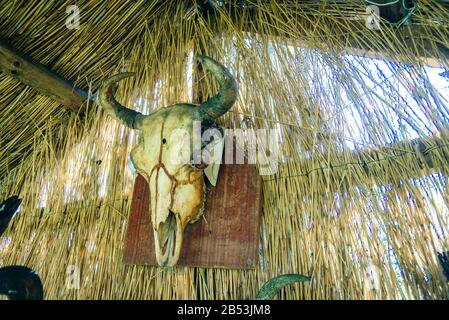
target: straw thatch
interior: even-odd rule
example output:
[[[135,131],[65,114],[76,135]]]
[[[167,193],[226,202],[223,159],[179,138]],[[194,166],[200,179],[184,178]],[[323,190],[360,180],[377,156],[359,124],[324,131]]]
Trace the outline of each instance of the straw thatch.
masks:
[[[214,93],[215,84],[210,77],[189,77],[191,51],[199,51],[225,63],[236,77],[240,90],[237,105],[220,122],[229,128],[276,128],[282,156],[277,174],[263,176],[264,202],[259,267],[254,270],[183,268],[168,269],[123,265],[121,259],[134,178],[127,166],[127,156],[136,139],[135,133],[114,122],[93,104],[86,103],[84,118],[5,74],[0,74],[0,199],[18,193],[23,200],[20,214],[0,241],[0,264],[24,264],[38,271],[43,280],[47,298],[82,299],[218,299],[253,298],[264,281],[284,273],[299,273],[312,276],[312,281],[285,288],[279,297],[285,299],[340,299],[447,298],[449,289],[437,259],[437,252],[449,249],[449,228],[447,174],[449,168],[447,151],[448,94],[431,82],[426,62],[448,69],[449,25],[449,7],[440,1],[419,0],[409,18],[397,24],[382,23],[379,30],[365,28],[365,1],[224,1],[214,14],[205,15],[188,1],[77,1],[81,16],[79,29],[66,29],[66,8],[72,1],[0,1],[0,37],[85,90],[94,92],[104,78],[118,71],[136,71],[136,77],[121,84],[117,95],[122,102],[146,113],[175,102],[200,100]],[[422,160],[408,139],[428,137],[426,144],[431,164]],[[70,283],[72,265],[80,272],[80,287],[74,290]],[[378,276],[378,287],[370,285],[368,275],[373,269]],[[369,60],[359,56],[363,53],[383,60]],[[402,141],[400,150],[393,144]],[[363,159],[353,155],[360,151]]]

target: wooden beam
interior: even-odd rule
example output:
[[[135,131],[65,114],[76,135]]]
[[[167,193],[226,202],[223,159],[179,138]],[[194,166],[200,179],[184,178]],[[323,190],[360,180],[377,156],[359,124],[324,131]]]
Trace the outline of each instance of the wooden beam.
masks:
[[[411,157],[418,165],[415,174],[424,169],[441,169],[449,164],[449,145],[447,142],[449,137],[449,133],[447,129],[443,129],[436,134],[430,136],[383,145],[379,147],[369,148],[363,149],[353,153],[354,159],[358,159],[366,174],[371,176],[376,174],[375,167],[379,168],[379,164],[383,166],[386,162],[390,165],[397,163],[397,160],[406,157]],[[444,156],[437,161],[438,156]],[[380,164],[382,161],[384,164]]]
[[[321,48],[331,48],[332,43],[326,43],[324,39],[338,39],[338,43],[343,47],[345,52],[357,55],[372,57],[409,64],[416,63],[406,57],[398,55],[391,46],[391,42],[396,40],[398,46],[402,46],[408,52],[414,55],[420,63],[436,67],[444,67],[449,65],[449,49],[440,43],[430,41],[431,37],[428,30],[418,25],[405,25],[394,32],[397,39],[383,39],[379,36],[374,42],[368,37],[361,36],[365,33],[377,33],[381,34],[381,30],[371,30],[367,28],[363,16],[356,20],[345,18],[334,19],[329,20],[333,27],[321,30],[314,25],[313,17],[307,18],[299,16],[294,20],[286,18],[292,29],[303,30],[315,30],[315,38],[322,37],[323,42],[319,42]],[[223,7],[222,10],[227,11],[230,19],[237,25],[242,26],[242,30],[251,34],[258,34],[282,40],[289,44],[312,49],[318,41],[308,41],[309,34],[304,33],[303,39],[294,39],[274,28],[267,33],[267,28],[258,29],[258,24],[253,22],[258,18],[259,9],[255,7],[231,6],[233,7]],[[216,21],[219,17],[213,13],[208,13],[207,21],[214,32],[220,34]],[[265,16],[267,25],[276,25],[276,21],[271,22],[269,16]],[[351,35],[346,31],[350,28],[355,30],[356,36]],[[329,35],[329,29],[334,31]],[[386,24],[383,28],[390,28]]]
[[[82,113],[81,109],[84,102],[88,99],[93,100],[93,96],[89,97],[86,92],[78,88],[71,82],[63,78],[45,66],[35,61],[30,57],[20,52],[11,46],[4,40],[0,39],[0,71],[13,77],[23,83],[35,89],[41,94],[49,97],[76,112]]]
[[[449,128],[443,128],[437,133],[430,136],[397,142],[374,147],[368,147],[349,152],[337,150],[331,154],[322,156],[322,160],[317,159],[313,161],[308,159],[302,160],[299,167],[303,168],[302,178],[327,183],[329,179],[342,187],[351,187],[357,185],[369,185],[374,183],[381,184],[395,183],[409,179],[421,177],[432,172],[446,171],[449,163]],[[404,158],[409,158],[411,166],[404,165]],[[357,173],[348,175],[349,170]],[[348,181],[348,176],[352,177],[352,181]],[[332,159],[331,163],[328,159]]]
[[[407,25],[394,32],[399,41],[398,45],[401,45],[416,57],[416,60],[425,65],[433,67],[444,67],[449,65],[449,49],[441,44],[429,40],[429,35],[423,27],[415,25]],[[408,57],[395,53],[390,49],[386,39],[385,38],[384,51],[374,49],[364,45],[351,39],[347,39],[346,45],[348,53],[386,60],[387,61],[397,61],[408,65],[414,63]],[[367,32],[380,32],[375,30],[367,30]],[[360,25],[360,29],[365,26]]]

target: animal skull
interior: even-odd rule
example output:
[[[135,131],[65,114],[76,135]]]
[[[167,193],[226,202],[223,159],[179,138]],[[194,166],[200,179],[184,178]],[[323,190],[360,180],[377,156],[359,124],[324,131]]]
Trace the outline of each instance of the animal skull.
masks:
[[[145,178],[149,186],[151,205],[151,217],[154,233],[156,258],[160,266],[175,266],[179,258],[184,230],[187,224],[197,221],[203,213],[205,198],[205,191],[203,167],[199,166],[193,166],[187,161],[179,161],[183,159],[191,159],[190,147],[194,133],[193,122],[197,121],[209,125],[231,108],[237,98],[237,87],[234,79],[225,67],[216,61],[208,57],[200,55],[196,57],[216,79],[220,86],[218,94],[199,106],[185,103],[176,104],[160,109],[149,115],[144,115],[121,105],[114,97],[113,90],[118,81],[133,75],[132,73],[120,73],[107,79],[98,93],[97,101],[100,106],[112,117],[127,126],[141,131],[140,140],[131,152],[131,160],[137,172]]]

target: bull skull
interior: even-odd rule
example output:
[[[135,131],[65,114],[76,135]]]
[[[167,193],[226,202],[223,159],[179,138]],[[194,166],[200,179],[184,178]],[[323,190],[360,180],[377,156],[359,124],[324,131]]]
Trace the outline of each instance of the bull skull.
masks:
[[[140,140],[131,152],[131,160],[138,173],[143,176],[149,185],[151,205],[151,219],[154,232],[156,258],[159,266],[175,266],[179,258],[184,230],[187,224],[197,221],[203,213],[205,198],[205,187],[202,167],[192,165],[188,162],[172,159],[182,152],[182,146],[189,146],[194,133],[193,126],[194,120],[203,123],[213,123],[215,119],[226,113],[233,105],[237,96],[237,87],[234,79],[225,67],[216,61],[208,57],[200,55],[196,57],[216,79],[220,86],[218,94],[199,106],[185,103],[175,104],[158,110],[149,115],[144,115],[121,105],[114,97],[113,90],[118,81],[133,75],[132,73],[120,73],[107,79],[98,93],[97,103],[112,117],[128,127],[141,131]],[[189,134],[173,134],[181,131]]]

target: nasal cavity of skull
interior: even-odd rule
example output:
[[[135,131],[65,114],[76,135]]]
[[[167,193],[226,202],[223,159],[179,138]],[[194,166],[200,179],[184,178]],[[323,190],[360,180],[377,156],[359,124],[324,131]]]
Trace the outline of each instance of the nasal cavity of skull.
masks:
[[[177,227],[176,214],[169,209],[169,214],[166,220],[160,223],[158,230],[159,242],[161,246],[162,255],[165,256],[168,252],[168,256],[173,256],[175,248],[176,240]]]

